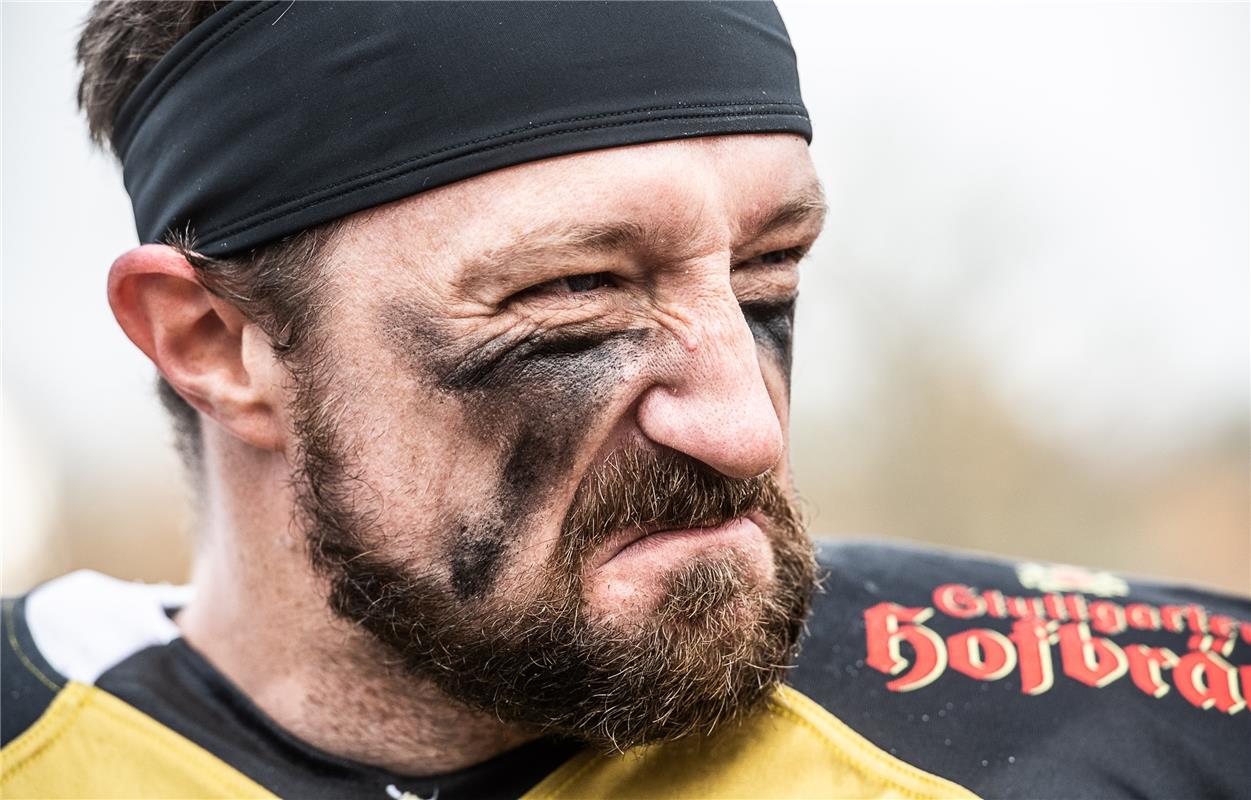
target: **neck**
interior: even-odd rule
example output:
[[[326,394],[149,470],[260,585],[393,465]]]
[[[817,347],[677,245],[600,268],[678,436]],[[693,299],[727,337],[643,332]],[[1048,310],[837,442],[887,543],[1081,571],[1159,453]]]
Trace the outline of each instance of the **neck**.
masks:
[[[325,586],[309,565],[301,535],[291,523],[294,500],[289,487],[289,466],[281,455],[260,452],[216,431],[206,430],[201,543],[193,573],[194,599],[176,618],[185,639],[284,729],[308,743],[331,754],[409,775],[439,774],[471,766],[534,738],[533,734],[461,706],[430,683],[399,670],[393,657],[364,632],[333,614],[327,606]]]

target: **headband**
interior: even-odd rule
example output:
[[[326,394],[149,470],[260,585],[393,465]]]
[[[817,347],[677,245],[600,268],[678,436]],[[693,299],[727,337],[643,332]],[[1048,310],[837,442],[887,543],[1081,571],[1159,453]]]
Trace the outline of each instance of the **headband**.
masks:
[[[647,2],[569,3],[555,2],[230,2],[182,38],[143,80],[115,117],[115,139],[141,242],[160,242],[169,230],[191,226],[200,252],[222,257],[357,211],[510,165],[586,150],[695,136],[756,132],[791,132],[811,140],[811,127],[801,99],[793,49],[773,3]]]

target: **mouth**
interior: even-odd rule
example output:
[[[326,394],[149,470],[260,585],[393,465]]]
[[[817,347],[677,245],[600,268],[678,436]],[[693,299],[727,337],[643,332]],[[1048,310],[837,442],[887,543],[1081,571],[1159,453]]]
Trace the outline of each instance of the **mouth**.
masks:
[[[648,560],[670,554],[676,557],[708,547],[730,544],[746,538],[764,535],[757,521],[757,513],[746,516],[736,517],[716,525],[684,528],[670,528],[626,529],[610,538],[599,555],[592,563],[592,569],[597,570],[614,562],[619,563],[637,560]]]

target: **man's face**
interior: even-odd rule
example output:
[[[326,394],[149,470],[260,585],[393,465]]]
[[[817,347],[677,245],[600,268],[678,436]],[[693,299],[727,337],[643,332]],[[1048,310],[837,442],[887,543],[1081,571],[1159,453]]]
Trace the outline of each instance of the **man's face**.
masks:
[[[681,735],[750,709],[779,678],[795,642],[813,580],[811,552],[791,504],[786,450],[791,320],[797,289],[797,262],[821,228],[819,191],[804,141],[790,135],[751,135],[659,143],[585,153],[501,170],[361,214],[349,223],[330,256],[319,346],[297,360],[293,422],[300,439],[296,481],[315,563],[332,580],[331,605],[394,650],[413,673],[434,680],[456,699],[511,720],[616,746]]]

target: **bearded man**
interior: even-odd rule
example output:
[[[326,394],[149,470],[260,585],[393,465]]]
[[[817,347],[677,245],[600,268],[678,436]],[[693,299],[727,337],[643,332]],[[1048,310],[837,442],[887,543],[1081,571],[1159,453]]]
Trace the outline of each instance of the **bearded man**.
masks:
[[[786,32],[772,4],[583,4],[97,3],[80,38],[81,98],[93,135],[120,158],[143,245],[119,257],[109,273],[108,298],[123,331],[153,361],[198,493],[198,547],[191,592],[126,584],[85,572],[60,578],[5,606],[5,796],[590,797],[1097,795],[1247,786],[1230,733],[1246,730],[1245,681],[1228,659],[1251,641],[1246,602],[1144,586],[1134,600],[1087,602],[1087,595],[1126,595],[1129,585],[1109,576],[867,545],[831,547],[818,558],[799,521],[786,458],[791,337],[800,262],[823,226],[822,193],[806,149],[811,133]],[[1114,712],[1163,721],[1092,749],[1066,729],[1105,738]],[[1131,755],[1167,744],[1168,758],[1152,768]],[[809,619],[819,572],[827,585]],[[1186,657],[1174,638],[1193,632]]]

